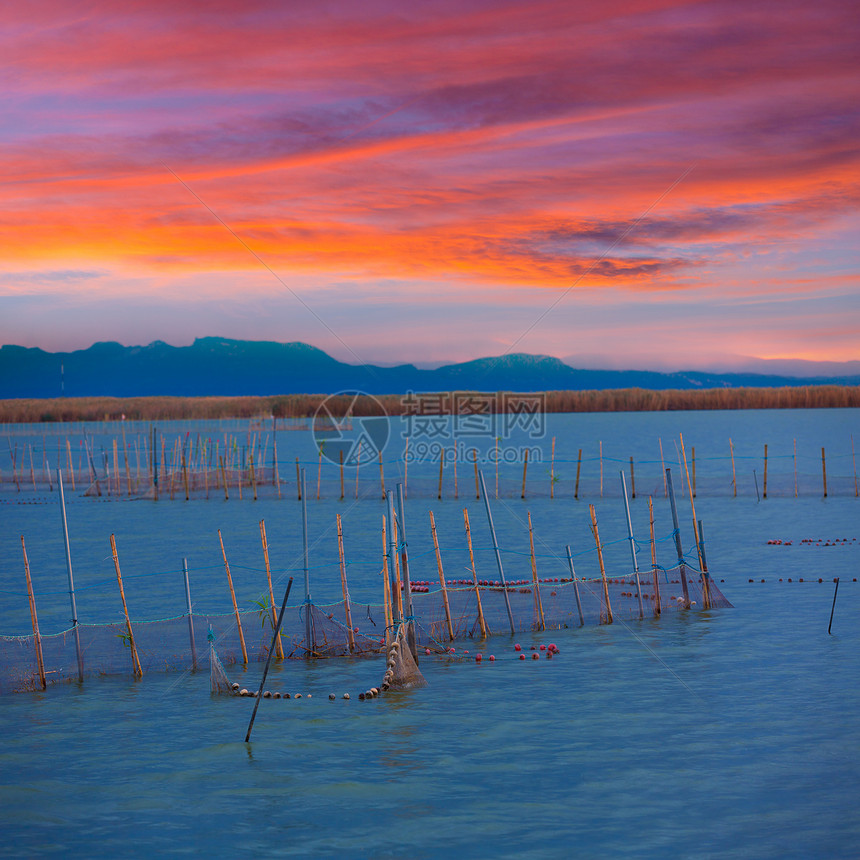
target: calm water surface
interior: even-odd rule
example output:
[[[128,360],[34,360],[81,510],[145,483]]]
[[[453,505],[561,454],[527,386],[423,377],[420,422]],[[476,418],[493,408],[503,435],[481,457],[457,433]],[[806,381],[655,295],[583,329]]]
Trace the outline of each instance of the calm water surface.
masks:
[[[292,662],[272,668],[270,688],[305,694],[298,700],[261,702],[251,744],[242,743],[253,701],[210,697],[207,673],[98,678],[0,698],[0,814],[7,856],[141,855],[419,857],[464,856],[523,857],[857,857],[860,853],[860,591],[854,579],[860,568],[860,501],[852,495],[732,499],[731,491],[697,498],[697,514],[705,523],[710,568],[735,609],[665,614],[662,619],[518,637],[523,646],[554,641],[562,653],[554,660],[517,661],[510,636],[494,636],[483,645],[457,643],[471,655],[421,660],[428,688],[361,703],[356,693],[378,682],[383,666],[367,661]],[[203,611],[229,608],[215,529],[223,528],[243,603],[259,595],[259,519],[265,517],[280,582],[301,544],[298,505],[293,501],[99,502],[72,497],[68,505],[81,621],[115,620],[121,616],[107,537],[116,532],[133,620],[181,613],[184,601],[177,560],[188,556],[196,602]],[[682,430],[704,452],[730,436],[779,445],[849,449],[847,439],[860,431],[857,412],[634,416],[556,416],[555,432],[577,448],[598,439],[619,451]],[[622,502],[608,493],[578,500],[504,492],[494,510],[511,577],[528,566],[525,512],[534,518],[541,571],[550,576],[564,542],[582,554],[577,571],[593,576],[587,501],[596,503],[603,540],[622,539],[606,552],[612,569],[629,569]],[[16,504],[6,494],[0,510],[2,633],[27,633],[29,620],[20,559],[20,533],[27,536],[43,632],[63,629],[65,569],[56,503]],[[378,601],[381,502],[369,496],[359,502],[323,499],[310,505],[316,599],[339,597],[331,520],[342,511],[353,595]],[[435,567],[425,518],[432,507],[452,569],[461,561],[463,499],[455,500],[416,490],[408,508],[416,578],[430,578]],[[493,576],[482,507],[468,501],[480,550],[478,564]],[[652,477],[658,536],[672,532],[658,471]],[[634,524],[647,560],[647,504],[641,496],[632,504]],[[260,682],[257,664],[235,677],[248,687]],[[801,544],[805,538],[849,539],[836,547]],[[827,632],[836,575],[841,578],[831,636]],[[659,544],[660,561],[670,563],[669,541]],[[474,664],[476,649],[497,659]],[[690,520],[688,500],[682,500],[682,519]]]

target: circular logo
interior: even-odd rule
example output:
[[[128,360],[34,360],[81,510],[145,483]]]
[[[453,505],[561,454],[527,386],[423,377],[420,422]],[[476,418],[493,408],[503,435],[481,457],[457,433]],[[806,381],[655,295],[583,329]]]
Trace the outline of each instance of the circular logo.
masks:
[[[322,456],[331,462],[353,467],[375,461],[388,442],[390,431],[389,418],[382,404],[373,396],[360,391],[342,391],[326,397],[314,413],[312,430],[314,441]]]

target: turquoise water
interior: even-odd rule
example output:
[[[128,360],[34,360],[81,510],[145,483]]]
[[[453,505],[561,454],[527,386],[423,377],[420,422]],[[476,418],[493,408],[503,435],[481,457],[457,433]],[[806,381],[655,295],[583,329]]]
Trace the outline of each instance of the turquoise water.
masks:
[[[8,856],[144,855],[417,857],[466,856],[521,857],[855,857],[860,855],[860,619],[858,503],[852,492],[833,497],[732,498],[731,492],[697,498],[697,514],[705,523],[710,568],[735,609],[674,613],[631,623],[520,636],[523,647],[553,641],[562,652],[553,660],[518,661],[510,636],[494,636],[483,645],[458,642],[458,656],[421,660],[428,688],[363,703],[356,694],[378,681],[383,668],[370,661],[291,662],[273,667],[267,687],[304,694],[301,699],[261,701],[251,744],[242,743],[253,700],[209,697],[208,673],[98,678],[0,698],[0,810]],[[195,600],[205,609],[229,607],[215,528],[224,530],[244,602],[259,592],[259,519],[265,516],[275,567],[286,568],[299,548],[298,504],[285,501],[100,502],[73,497],[68,505],[81,620],[104,620],[120,613],[107,537],[117,533],[132,618],[151,618],[184,601],[176,559],[189,556]],[[705,450],[707,435],[797,440],[807,448],[834,447],[860,429],[857,413],[789,413],[684,415],[598,417],[557,416],[556,433],[600,434],[606,446],[663,433],[666,447],[674,421]],[[13,504],[7,494],[0,518],[4,633],[25,633],[30,619],[22,589],[19,534],[26,533],[43,630],[62,629],[64,564],[56,503]],[[583,554],[579,575],[591,575],[587,502],[596,503],[603,540],[624,538],[623,509],[618,496],[549,499],[547,493],[522,501],[515,489],[493,504],[510,577],[528,563],[524,513],[530,510],[546,554],[537,563],[550,576],[550,552],[567,542]],[[378,600],[381,501],[313,500],[309,513],[319,564],[314,595],[338,597],[339,585],[327,564],[336,557],[329,520],[342,511],[353,595]],[[428,548],[427,510],[433,508],[451,566],[459,563],[463,501],[415,492],[408,509],[416,578],[429,578],[436,566]],[[473,499],[468,504],[480,549],[479,568],[493,576],[482,509]],[[647,503],[641,497],[632,503],[634,524],[647,561]],[[670,533],[668,506],[659,493],[654,499],[658,535]],[[630,565],[623,539],[606,553],[614,570]],[[230,672],[247,687],[259,683],[260,666],[252,664],[246,675]],[[849,539],[838,547],[800,543],[806,538]],[[836,576],[841,577],[831,636],[827,633]],[[477,647],[496,661],[471,659]]]

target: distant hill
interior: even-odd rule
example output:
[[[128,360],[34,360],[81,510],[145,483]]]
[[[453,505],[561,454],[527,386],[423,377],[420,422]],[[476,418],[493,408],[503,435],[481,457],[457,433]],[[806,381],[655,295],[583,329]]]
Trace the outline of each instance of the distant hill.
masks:
[[[410,364],[391,367],[346,364],[305,343],[257,342],[208,337],[195,340],[190,347],[174,347],[160,341],[144,346],[126,347],[114,342],[97,343],[87,349],[64,353],[49,353],[39,349],[8,345],[0,347],[0,399],[102,396],[213,396],[296,394],[328,394],[343,390],[359,390],[373,394],[462,390],[489,391],[600,390],[634,388],[655,390],[736,387],[780,387],[825,384],[860,385],[860,375],[807,377],[736,373],[626,371],[577,369],[554,357],[514,354],[447,365],[432,369],[420,369]]]

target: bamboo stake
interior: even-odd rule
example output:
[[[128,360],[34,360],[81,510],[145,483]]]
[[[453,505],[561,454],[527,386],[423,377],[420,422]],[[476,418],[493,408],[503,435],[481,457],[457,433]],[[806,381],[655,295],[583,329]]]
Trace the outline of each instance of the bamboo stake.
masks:
[[[825,455],[825,449],[826,448],[822,447],[822,464],[823,486],[823,497],[826,498],[828,494],[827,491],[826,468]]]
[[[15,453],[12,449],[11,442],[7,436],[7,441],[9,445],[10,456],[12,461],[13,473],[13,479],[15,483],[17,492],[20,492],[20,486],[17,473],[16,459],[17,447],[17,441],[15,447]]]
[[[30,472],[31,478],[33,485],[34,490],[38,489],[37,488],[35,476],[32,445],[28,445],[28,449],[30,456]]]
[[[386,497],[385,487],[383,467],[382,451],[380,450],[378,455],[380,475],[381,485],[381,490],[383,501]]]
[[[257,490],[256,475],[254,465],[254,455],[253,450],[250,455],[250,460],[249,460],[251,479],[253,491],[253,500],[256,501],[257,499]]]
[[[600,497],[603,498],[603,452],[602,439],[599,443],[599,455],[600,477]]]
[[[634,464],[634,460],[632,456],[630,458],[631,488],[631,496],[634,500],[636,498],[635,481]]]
[[[468,509],[464,508],[464,514],[465,530],[468,547],[474,587],[477,604],[478,619],[482,638],[487,638],[487,627],[483,613],[480,593],[476,571],[472,544]]]
[[[858,484],[856,466],[855,451],[854,447],[853,434],[851,436],[852,464],[854,478],[855,490],[855,498],[858,497]]]
[[[317,488],[316,499],[320,501],[321,487],[321,472],[323,452],[322,445],[319,446],[318,471],[318,475]]]
[[[297,493],[297,497],[298,501],[302,501],[302,491],[299,459],[297,456],[295,459],[296,473]]]
[[[546,630],[545,620],[537,575],[532,522],[531,515],[528,511],[528,521],[530,548],[530,552],[534,592],[535,612],[538,618],[541,630]]]
[[[480,500],[480,489],[478,471],[478,466],[477,449],[473,447],[473,459],[475,478],[475,482],[476,500]]]
[[[551,463],[550,476],[551,480],[550,493],[550,498],[554,500],[554,486],[555,482],[554,467],[555,447],[556,437],[552,437],[551,450]]]
[[[229,566],[220,529],[219,528],[218,533],[220,543],[232,601],[233,605],[243,660],[243,664],[247,665],[248,659],[241,621]]]
[[[186,458],[183,450],[181,457],[181,465],[182,469],[185,494],[185,500],[189,502],[189,482]]]
[[[729,438],[730,450],[732,469],[732,475],[733,497],[737,497],[737,490],[736,475],[734,455],[733,447],[733,443],[731,438]]]
[[[303,468],[300,473],[300,489],[302,506],[303,571],[305,587],[305,624],[307,644],[307,657],[310,658],[315,652],[315,630],[312,611],[313,607],[310,591],[308,528],[307,507],[307,496],[305,482],[305,472]]]
[[[336,514],[339,559],[343,597],[344,601],[345,617],[347,628],[347,635],[350,652],[355,651],[355,641],[353,624],[351,612],[351,603],[348,589],[344,550],[341,514]]]
[[[450,610],[446,581],[444,575],[436,529],[434,515],[431,509],[429,513],[431,529],[437,564],[437,570],[440,582],[442,592],[443,602],[449,638],[449,641],[453,641],[454,637],[453,627]]]
[[[767,497],[767,477],[768,455],[768,446],[766,442],[764,445],[764,453],[763,476],[763,498],[766,499]]]
[[[659,437],[659,445],[661,461],[661,471],[663,476],[664,488],[664,497],[668,496],[668,492],[666,476],[664,457],[662,442],[662,437]]]
[[[388,555],[387,530],[386,525],[386,515],[382,514],[382,521],[383,563],[383,568],[382,572],[383,576],[384,604],[386,627],[386,646],[388,642],[393,626],[393,619],[390,594]]]
[[[411,585],[409,568],[405,522],[405,502],[402,484],[397,484],[397,513],[398,535],[400,546],[400,558],[403,584],[405,591],[405,604],[406,636],[414,661],[418,664],[418,656],[415,635]]]
[[[74,472],[72,460],[71,448],[70,443],[67,436],[66,441],[68,467],[71,484],[73,491],[75,491],[75,485]]]
[[[228,483],[227,481],[225,465],[224,461],[224,457],[219,455],[219,459],[220,467],[223,483],[224,488],[225,500],[229,499]]]
[[[524,461],[523,474],[522,485],[521,498],[525,500],[526,480],[528,461],[528,449],[526,448],[524,452]]]
[[[339,454],[340,476],[340,499],[343,500],[345,495],[344,486],[344,470],[343,455],[343,451],[344,450],[340,449]]]
[[[399,626],[403,619],[397,547],[397,531],[393,503],[393,497],[390,493],[386,498],[388,510],[388,520],[389,528],[388,539],[389,543],[388,548],[388,568],[391,579],[391,601],[393,624]],[[392,631],[396,635],[397,631]]]
[[[117,440],[115,437],[112,441],[113,467],[115,482],[115,490],[117,495],[120,495],[121,491],[120,476],[118,456],[118,447]]]
[[[691,490],[691,499],[696,498],[697,491],[696,484],[696,465],[695,448],[693,445],[691,449],[692,483]]]
[[[127,439],[124,424],[122,427],[122,434],[124,458],[127,486],[127,495],[131,496],[132,493],[131,488],[131,481],[129,461]]]
[[[701,545],[699,537],[698,521],[692,494],[690,497],[693,522],[695,542],[699,561],[699,567],[702,572],[702,586],[703,608],[710,609],[710,598],[708,578]],[[684,465],[686,471],[686,456],[684,450],[683,435],[680,436],[682,454],[684,457]],[[688,487],[690,482],[689,473],[687,473]]]
[[[79,682],[83,682],[83,661],[77,616],[73,572],[71,559],[69,538],[61,470],[57,469],[57,476],[64,540],[69,588],[70,604],[72,615],[71,622],[74,630]]]
[[[122,604],[126,623],[126,627],[130,645],[134,673],[137,678],[142,677],[142,669],[140,664],[126,602],[114,534],[110,534],[110,540],[111,548]]]
[[[656,558],[656,545],[654,523],[653,501],[651,496],[649,496],[649,514],[651,555],[653,580],[655,592],[654,614],[658,617],[661,613],[661,602],[659,586],[658,569]]]
[[[600,542],[596,516],[595,509],[593,504],[589,504],[589,509],[592,522],[592,531],[596,544],[601,575],[602,579],[605,605],[605,623],[609,624],[613,623],[613,619],[609,597],[607,577],[606,576],[602,551],[602,547]]]
[[[46,690],[46,680],[43,657],[41,638],[38,623],[35,600],[32,585],[29,564],[24,538],[22,534],[21,539],[24,563],[25,574],[34,640],[40,684],[42,690]]]
[[[273,589],[270,566],[270,562],[264,518],[259,522],[261,537],[270,601],[270,610],[273,627],[275,626],[277,620],[275,611]],[[276,655],[278,659],[284,659],[284,654],[282,642],[280,636],[276,636],[275,643]]]
[[[403,584],[401,576],[401,571],[400,554],[396,552],[397,534],[398,529],[397,516],[395,512],[392,519],[393,525],[390,540],[394,561],[394,574],[396,605],[399,617],[402,621],[405,617],[403,602]]]
[[[498,571],[500,576],[506,608],[512,635],[516,632],[510,601],[507,584],[503,568],[502,560],[492,516],[489,500],[487,496],[484,483],[483,474],[479,472],[482,488],[482,494],[484,497],[485,507],[496,559]]]
[[[641,589],[640,577],[636,552],[636,546],[634,537],[626,484],[625,478],[623,470],[620,470],[620,474],[624,501],[630,547],[634,571],[634,577],[636,582],[640,619],[644,617],[644,610]]]
[[[577,468],[576,473],[574,498],[578,500],[578,492],[580,480],[581,465],[582,459],[582,450],[581,447],[578,451]]]
[[[795,498],[797,498],[798,494],[797,462],[796,437],[793,441],[794,461],[794,482]],[[853,449],[853,439],[852,441],[852,451]],[[856,490],[856,484],[855,487]]]
[[[187,558],[183,558],[183,572],[186,597],[186,604],[188,615],[188,622],[191,652],[192,656],[192,667],[195,672],[197,669],[197,655],[194,634],[193,617],[188,570]]]
[[[577,578],[574,567],[570,546],[566,544],[566,551],[569,565],[574,587],[574,591],[580,622],[580,626],[584,626],[584,619]]]
[[[282,498],[280,483],[278,464],[276,439],[273,434],[273,465],[274,479],[277,489],[278,498]]]

